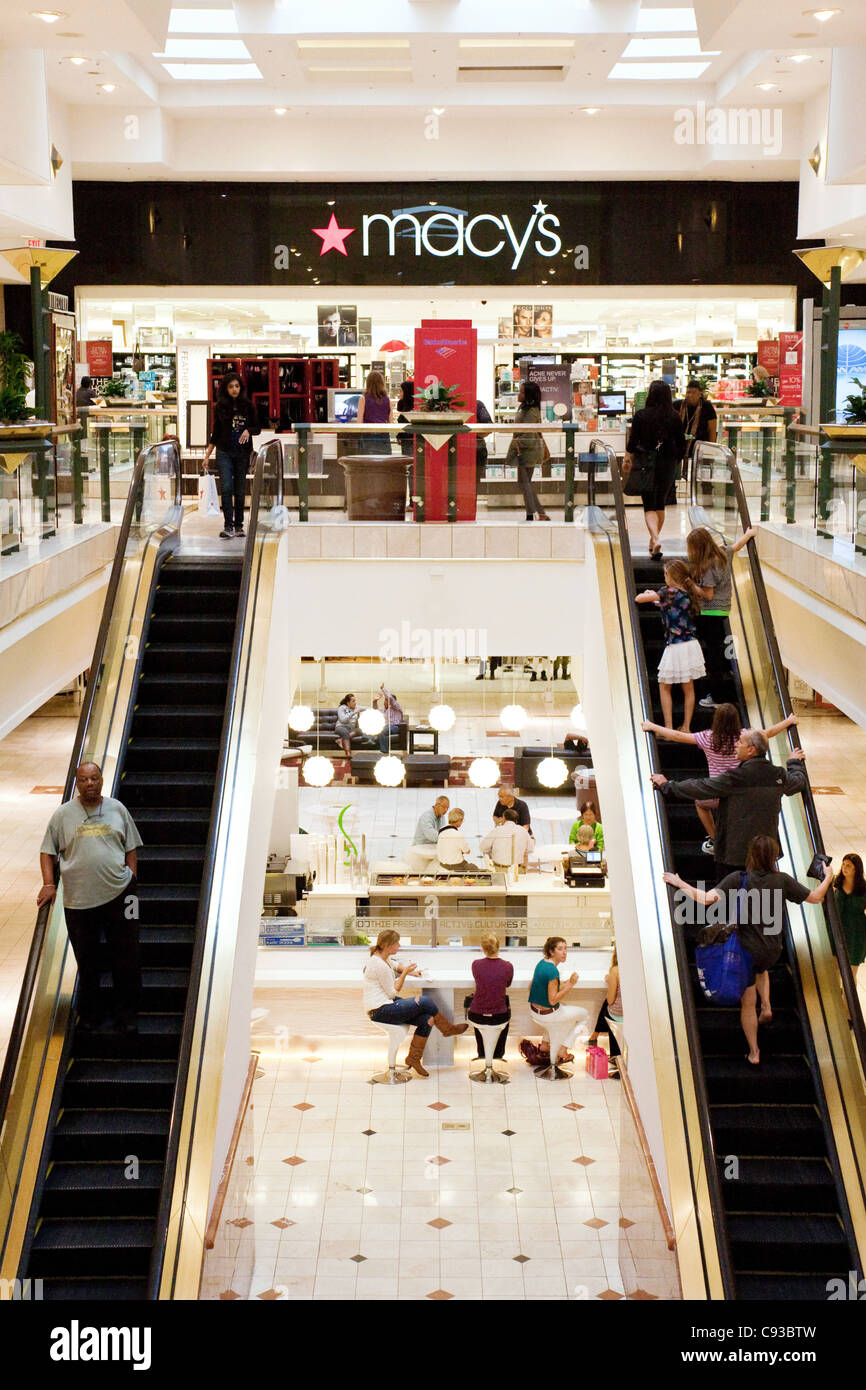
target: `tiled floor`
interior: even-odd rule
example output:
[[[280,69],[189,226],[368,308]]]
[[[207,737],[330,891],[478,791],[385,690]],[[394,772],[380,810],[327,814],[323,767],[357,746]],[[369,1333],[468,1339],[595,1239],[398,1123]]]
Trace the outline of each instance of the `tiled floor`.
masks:
[[[304,1057],[264,1052],[254,1089],[252,1115],[236,1161],[236,1187],[216,1247],[205,1263],[203,1298],[371,1300],[679,1298],[676,1259],[667,1249],[620,1082],[590,1079],[578,1059],[571,1082],[540,1082],[522,1060],[509,1060],[510,1085],[483,1088],[466,1078],[474,1046],[464,1037],[454,1067],[397,1087],[369,1086],[367,1078],[383,1064],[382,1049],[346,1048],[321,1040]]]

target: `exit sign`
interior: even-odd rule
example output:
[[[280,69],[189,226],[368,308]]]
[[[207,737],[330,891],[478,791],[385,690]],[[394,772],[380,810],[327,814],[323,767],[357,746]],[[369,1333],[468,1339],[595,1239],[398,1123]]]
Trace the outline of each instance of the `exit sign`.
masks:
[[[27,238],[25,244],[28,249],[44,249],[45,245],[45,239],[41,238]]]

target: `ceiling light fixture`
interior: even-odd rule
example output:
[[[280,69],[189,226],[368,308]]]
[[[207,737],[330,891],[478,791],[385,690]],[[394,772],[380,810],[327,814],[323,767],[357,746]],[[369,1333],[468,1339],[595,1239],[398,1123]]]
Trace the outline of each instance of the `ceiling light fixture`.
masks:
[[[803,14],[814,19],[818,22],[822,23],[826,22],[842,12],[838,9],[820,9],[816,10],[803,11]]]
[[[86,57],[77,55],[69,56],[65,61],[77,66],[80,66],[87,62]]]
[[[30,12],[31,16],[39,19],[47,24],[52,24],[68,16],[62,12],[40,11]]]
[[[432,110],[434,115],[439,115],[444,114],[446,108],[438,107],[433,107]]]
[[[539,783],[549,789],[555,789],[564,783],[568,775],[568,766],[563,759],[551,756],[543,759],[538,765],[536,772]]]
[[[315,716],[313,711],[310,707],[303,705],[292,706],[289,712],[288,721],[289,727],[296,732],[304,732],[310,729],[315,721]]]
[[[401,759],[391,755],[386,755],[377,760],[373,769],[374,778],[379,785],[387,787],[395,787],[400,785],[405,776],[405,768]]]
[[[452,707],[442,702],[431,707],[428,716],[428,721],[431,727],[438,732],[446,732],[454,726],[456,719],[456,714]]]
[[[468,777],[473,786],[480,789],[488,789],[497,784],[500,776],[498,764],[492,759],[488,757],[480,757],[473,760],[468,769]]]
[[[755,84],[758,89],[765,91],[771,91],[777,88],[775,82],[763,82]]]
[[[319,755],[315,755],[305,761],[302,767],[302,774],[305,782],[310,786],[321,787],[327,786],[332,780],[334,775],[334,766],[330,759]]]
[[[811,60],[812,55],[808,54],[798,54],[796,55],[791,55],[791,61],[799,64]]]
[[[820,144],[817,144],[808,157],[808,163],[816,177],[818,177],[820,169],[822,155],[821,152]]]
[[[284,107],[274,107],[274,114],[278,116],[282,116],[288,113],[287,112],[288,108]]]
[[[107,93],[111,93],[117,90],[117,84],[110,82],[99,84],[98,90]]]
[[[358,721],[358,725],[362,732],[369,737],[374,737],[381,733],[385,726],[385,718],[380,710],[373,708],[367,708],[361,712]]]
[[[508,731],[518,732],[523,728],[527,720],[526,710],[518,704],[510,704],[502,708],[499,716],[502,727]]]

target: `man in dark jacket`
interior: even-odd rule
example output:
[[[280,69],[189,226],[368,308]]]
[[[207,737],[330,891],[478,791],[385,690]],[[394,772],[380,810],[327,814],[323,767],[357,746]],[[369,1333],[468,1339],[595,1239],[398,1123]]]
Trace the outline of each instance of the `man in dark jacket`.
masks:
[[[764,835],[779,840],[778,821],[782,797],[794,795],[805,790],[807,773],[801,763],[805,756],[802,748],[793,752],[784,770],[769,761],[767,740],[761,731],[749,730],[742,733],[735,747],[739,765],[730,771],[713,777],[693,778],[670,782],[661,774],[653,774],[653,784],[670,801],[692,801],[720,799],[716,814],[715,869],[718,881],[727,874],[745,868],[748,845],[755,836]]]

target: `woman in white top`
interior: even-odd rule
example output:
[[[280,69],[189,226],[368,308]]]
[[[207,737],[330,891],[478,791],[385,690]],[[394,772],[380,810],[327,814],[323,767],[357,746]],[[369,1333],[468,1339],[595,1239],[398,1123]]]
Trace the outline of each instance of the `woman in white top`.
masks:
[[[385,1024],[416,1024],[415,1030],[406,1059],[405,1065],[424,1077],[430,1075],[423,1067],[421,1060],[432,1023],[446,1038],[467,1031],[468,1024],[455,1024],[438,1011],[438,1006],[431,996],[423,993],[411,999],[400,999],[396,997],[404,986],[407,976],[421,974],[414,962],[396,969],[389,961],[399,948],[399,932],[386,929],[379,933],[375,946],[371,948],[370,959],[365,966],[363,994],[365,1010],[372,1021]]]

